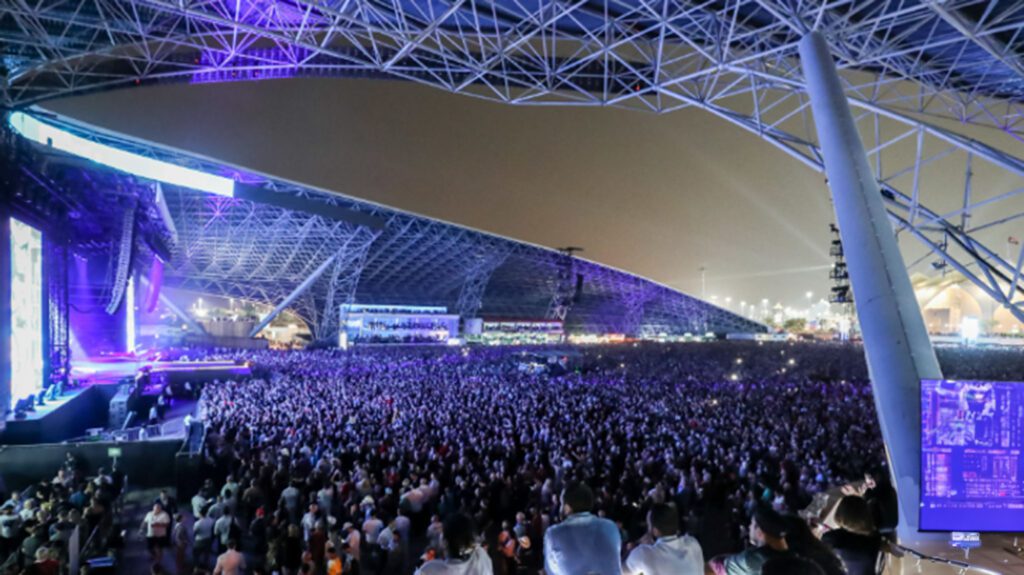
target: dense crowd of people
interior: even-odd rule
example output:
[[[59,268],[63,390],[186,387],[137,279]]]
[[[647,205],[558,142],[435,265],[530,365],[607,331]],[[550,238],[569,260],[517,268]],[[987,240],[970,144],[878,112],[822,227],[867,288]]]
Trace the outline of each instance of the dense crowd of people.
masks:
[[[68,452],[62,465],[52,478],[9,493],[0,507],[0,573],[7,575],[58,575],[67,572],[70,554],[90,543],[106,549],[119,546],[116,525],[117,501],[123,486],[123,475],[114,470],[100,467],[90,471],[87,465]]]
[[[594,347],[564,358],[569,370],[522,369],[522,351],[506,349],[418,349],[247,354],[261,368],[259,376],[243,383],[207,386],[202,390],[209,481],[192,502],[197,521],[191,544],[197,566],[213,567],[217,554],[233,541],[252,572],[331,572],[335,562],[345,572],[411,573],[424,562],[445,556],[445,522],[464,517],[497,573],[533,573],[554,568],[547,539],[569,515],[562,493],[571,484],[591,491],[591,503],[581,510],[614,526],[616,565],[626,564],[641,541],[656,545],[647,517],[659,504],[671,507],[676,527],[663,527],[662,536],[692,535],[681,547],[706,560],[742,551],[752,534],[751,518],[759,508],[784,517],[806,508],[818,492],[863,478],[866,471],[884,479],[882,447],[862,359],[855,348],[828,345],[748,344]],[[737,562],[710,562],[731,573],[738,572]]]
[[[179,501],[163,492],[139,525],[157,572],[173,568],[174,573],[370,574],[629,574],[873,574],[887,533],[896,525],[896,510],[861,349],[850,345],[726,342],[713,344],[633,345],[558,349],[410,347],[290,352],[264,351],[186,352],[193,358],[246,360],[254,366],[250,380],[196,386],[204,435],[200,489]],[[950,376],[1004,378],[1021,369],[1020,354],[946,349],[938,353]],[[0,508],[0,536],[7,537],[6,517],[23,514],[16,497]],[[77,508],[50,505],[58,514],[38,523],[50,530]],[[74,487],[29,497],[41,501],[64,500]],[[90,504],[104,505],[103,484],[91,481]],[[35,548],[29,545],[9,572],[18,574]],[[835,505],[833,514],[822,513],[826,492]],[[27,527],[18,541],[4,540],[5,552],[23,543]]]

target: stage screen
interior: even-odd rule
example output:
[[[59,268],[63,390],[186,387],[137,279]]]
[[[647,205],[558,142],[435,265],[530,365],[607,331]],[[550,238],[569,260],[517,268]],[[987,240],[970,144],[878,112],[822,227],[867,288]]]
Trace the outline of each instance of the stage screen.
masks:
[[[42,235],[40,231],[16,219],[11,218],[11,398],[12,406],[19,400],[41,391],[44,375],[43,349],[43,289],[42,266]]]
[[[920,529],[928,531],[975,531],[979,532],[1020,531],[1024,522],[1024,412],[1024,383],[1010,382],[923,380],[921,387],[922,447]]]

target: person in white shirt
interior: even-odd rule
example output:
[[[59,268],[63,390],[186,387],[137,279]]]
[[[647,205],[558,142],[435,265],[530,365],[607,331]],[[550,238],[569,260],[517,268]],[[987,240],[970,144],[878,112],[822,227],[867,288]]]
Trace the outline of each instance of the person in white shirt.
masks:
[[[376,517],[376,514],[371,512],[370,516],[363,524],[362,531],[368,544],[373,545],[377,545],[380,532],[383,529],[384,525],[382,521]]]
[[[155,563],[159,563],[162,559],[163,549],[167,542],[168,531],[171,523],[171,519],[168,513],[164,511],[160,503],[154,503],[153,508],[144,518],[140,529],[147,540],[147,544],[152,558]]]
[[[345,535],[344,542],[349,548],[349,553],[355,561],[360,561],[361,553],[360,555],[361,535],[358,529],[351,523],[346,523],[341,530],[347,534]]]
[[[381,530],[378,536],[377,543],[384,551],[388,552],[392,551],[395,545],[394,539],[395,527],[395,521],[393,520]]]
[[[198,518],[205,508],[208,502],[206,498],[203,494],[203,490],[201,490],[192,497],[191,502],[193,516]]]
[[[427,529],[426,536],[427,534],[428,547],[438,550],[440,550],[441,546],[443,527],[439,516],[435,514],[431,518],[431,522]]]
[[[222,486],[220,494],[222,498],[226,500],[231,499],[238,496],[239,490],[239,485],[232,475],[229,474],[226,479],[225,484]]]
[[[303,530],[303,540],[308,543],[310,534],[311,534],[320,518],[318,503],[311,503],[308,508],[308,510],[303,516],[300,523]]]
[[[289,519],[292,523],[298,521],[300,512],[299,508],[301,496],[301,492],[293,483],[283,490],[280,497],[280,501],[284,502],[285,508],[289,516]]]
[[[570,483],[564,490],[561,498],[564,521],[547,529],[544,538],[544,567],[547,575],[621,575],[620,553],[621,541],[620,533],[615,523],[607,519],[597,517],[591,513],[594,503],[594,495],[590,488],[582,483]]]
[[[27,499],[24,503],[20,512],[21,521],[27,522],[34,521],[36,518],[37,508],[35,499]]]
[[[654,505],[648,514],[647,521],[650,535],[655,540],[655,544],[640,544],[630,553],[623,566],[623,575],[658,575],[664,573],[670,573],[676,575],[702,575],[704,571],[704,561],[702,549],[699,544],[693,537],[679,534],[679,517],[675,507],[663,503]]]
[[[216,520],[214,528],[214,533],[218,540],[221,546],[220,549],[227,549],[228,543],[232,538],[232,527],[234,523],[234,519],[229,510],[225,509],[223,514],[220,518]]]
[[[493,575],[493,566],[490,558],[485,550],[475,543],[476,538],[472,520],[467,516],[460,513],[451,517],[444,523],[442,539],[446,550],[446,557],[442,559],[435,559],[427,562],[416,571],[416,575]]]
[[[208,568],[213,547],[214,531],[215,524],[214,520],[201,511],[194,522],[193,531],[193,560],[196,567]]]

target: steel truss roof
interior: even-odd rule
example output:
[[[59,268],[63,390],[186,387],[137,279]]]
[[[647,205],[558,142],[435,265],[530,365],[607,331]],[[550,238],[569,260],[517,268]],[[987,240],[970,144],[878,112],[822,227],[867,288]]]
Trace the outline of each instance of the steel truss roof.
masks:
[[[130,176],[34,146],[34,158],[21,157],[22,169],[39,180],[67,182],[68,186],[50,185],[47,190],[56,205],[75,205],[88,198],[90,221],[117,220],[127,214],[139,214],[135,265],[142,272],[153,260],[137,254],[152,253],[153,237],[172,244],[163,278],[168,285],[215,295],[239,297],[275,306],[287,301],[322,340],[337,334],[340,307],[346,302],[445,306],[467,316],[543,319],[554,296],[572,299],[565,325],[570,332],[643,334],[765,331],[764,326],[644,278],[547,249],[231,167],[178,151],[124,138],[77,123],[48,117],[43,119],[85,137],[136,153],[236,179],[236,197],[229,198],[170,186],[148,185]],[[560,294],[562,273],[567,263],[571,266],[572,293]],[[171,220],[162,223],[153,204],[161,200]],[[105,200],[112,200],[105,215],[101,207]],[[97,249],[94,233],[87,248]],[[583,281],[577,293],[576,275]]]
[[[6,107],[21,107],[53,97],[123,86],[165,82],[210,82],[312,76],[392,78],[417,82],[461,94],[519,105],[586,105],[627,107],[663,113],[695,105],[766,140],[813,170],[824,170],[797,57],[797,42],[809,29],[821,30],[830,41],[895,223],[904,237],[914,237],[940,265],[957,269],[1024,320],[1016,299],[1024,247],[1013,256],[991,247],[994,239],[1009,236],[1024,214],[1017,197],[1024,191],[1024,163],[1015,153],[1024,137],[1024,3],[1012,0],[814,0],[397,0],[389,3],[378,0],[0,0],[0,44],[4,61],[0,94]]]

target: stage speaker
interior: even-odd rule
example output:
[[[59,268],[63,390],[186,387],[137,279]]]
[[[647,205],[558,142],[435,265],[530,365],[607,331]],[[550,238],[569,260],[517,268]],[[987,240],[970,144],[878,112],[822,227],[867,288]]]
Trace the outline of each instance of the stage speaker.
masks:
[[[115,430],[120,429],[128,415],[128,403],[131,397],[131,385],[121,385],[118,390],[117,394],[111,399],[108,411],[108,428]]]
[[[581,273],[576,273],[576,279],[575,288],[572,300],[574,304],[579,303],[583,293],[584,281],[584,277]]]

